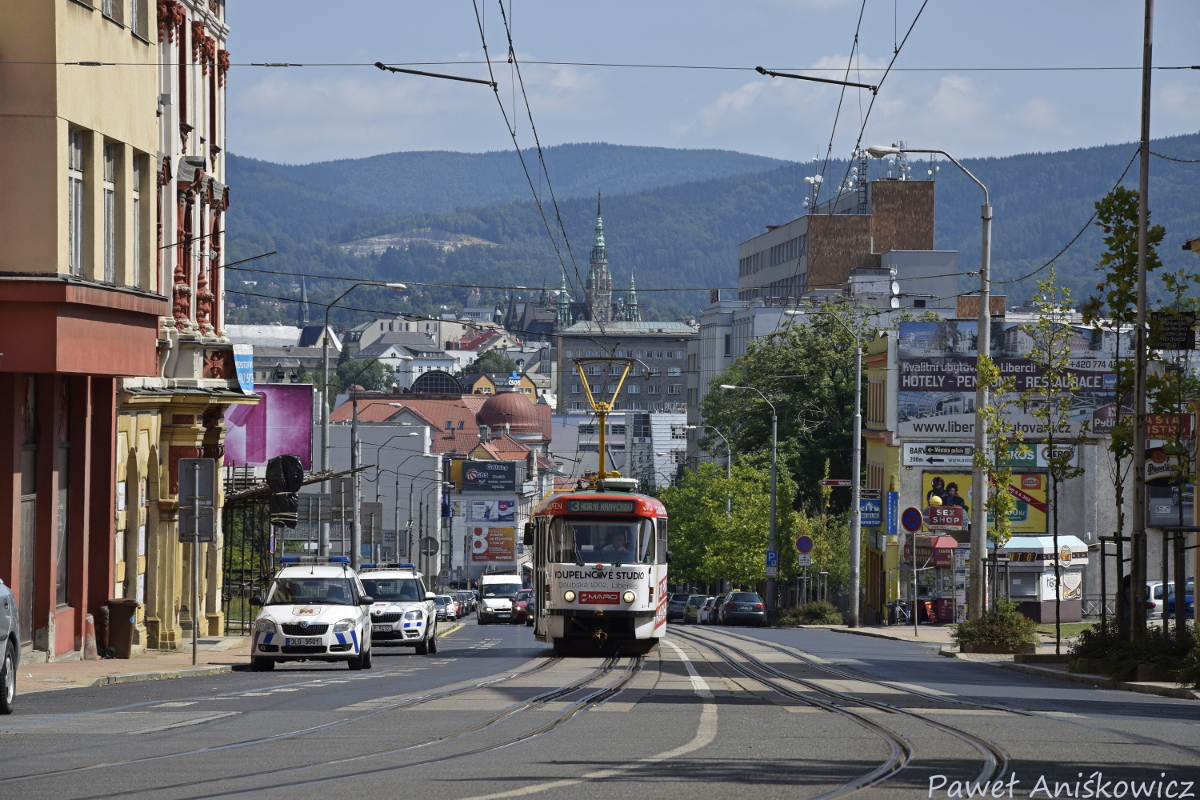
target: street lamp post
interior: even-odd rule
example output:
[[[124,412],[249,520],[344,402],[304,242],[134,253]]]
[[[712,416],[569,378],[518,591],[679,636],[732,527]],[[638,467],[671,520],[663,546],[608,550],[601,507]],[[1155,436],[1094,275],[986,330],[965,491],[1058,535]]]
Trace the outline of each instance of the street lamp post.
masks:
[[[403,438],[416,437],[420,434],[414,431],[413,432],[398,434],[392,436],[376,448],[377,452],[375,467],[376,467],[376,476],[375,501],[379,502],[379,476],[382,471],[392,471],[390,470],[381,470],[380,465],[382,448],[396,438]],[[397,466],[397,470],[404,462],[403,461]]]
[[[777,514],[776,504],[777,472],[777,416],[775,406],[761,391],[754,387],[723,384],[719,388],[724,391],[741,390],[751,390],[757,393],[771,408],[772,440],[770,486],[770,513],[768,551],[776,551],[776,536]],[[766,579],[767,587],[767,615],[769,620],[774,619],[775,605],[775,576],[768,575]]]
[[[990,264],[992,211],[987,187],[959,162],[943,150],[875,146],[866,149],[870,155],[877,158],[904,152],[934,154],[940,154],[949,160],[983,190],[984,202],[981,208],[982,234],[977,350],[978,355],[990,355]],[[975,512],[971,517],[968,615],[972,619],[977,619],[982,613],[985,595],[986,508],[988,488],[981,469],[977,464],[973,470],[973,499]],[[974,429],[975,453],[981,455],[986,451],[987,439],[985,426],[982,414],[988,403],[988,389],[977,377]]]
[[[730,488],[727,491],[726,504],[727,517],[731,517],[731,486],[732,476],[731,472],[732,464],[732,453],[730,444],[728,440],[715,426],[709,425],[689,425],[685,427],[689,430],[694,430],[707,428],[715,433],[722,441],[725,445],[727,452],[726,466],[727,478],[727,484]]]
[[[382,283],[366,281],[368,282],[357,282],[332,301],[326,305],[325,319],[322,334],[322,390],[321,394],[322,406],[321,467],[323,472],[329,471],[329,428],[330,424],[329,389],[329,318],[331,310],[342,299],[357,287],[365,285],[384,286],[400,291],[407,289],[405,284],[396,282]],[[329,545],[329,532],[328,525],[322,525],[321,530],[320,555],[328,555]],[[330,486],[325,485],[323,490],[328,491]]]

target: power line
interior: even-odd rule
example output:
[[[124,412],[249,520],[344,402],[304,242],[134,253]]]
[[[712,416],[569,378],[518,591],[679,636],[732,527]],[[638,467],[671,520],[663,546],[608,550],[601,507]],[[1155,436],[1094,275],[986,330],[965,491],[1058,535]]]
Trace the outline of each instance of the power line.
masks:
[[[1200,163],[1200,159],[1183,159],[1155,153],[1151,151],[1149,154],[1158,158],[1180,163]]]

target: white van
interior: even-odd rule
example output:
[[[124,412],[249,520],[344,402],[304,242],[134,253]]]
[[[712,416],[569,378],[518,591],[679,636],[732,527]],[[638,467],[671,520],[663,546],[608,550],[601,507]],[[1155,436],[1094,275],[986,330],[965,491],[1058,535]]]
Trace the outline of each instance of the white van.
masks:
[[[517,594],[523,587],[520,576],[513,574],[486,574],[480,577],[479,584],[480,599],[477,616],[480,625],[496,621],[512,623],[515,599]]]

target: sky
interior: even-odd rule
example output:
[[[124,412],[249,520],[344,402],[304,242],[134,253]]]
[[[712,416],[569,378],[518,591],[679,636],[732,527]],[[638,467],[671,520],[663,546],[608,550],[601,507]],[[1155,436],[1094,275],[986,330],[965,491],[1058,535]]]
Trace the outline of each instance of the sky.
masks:
[[[488,86],[381,72],[370,63],[483,62],[481,38],[471,0],[339,0],[256,0],[227,4],[233,67],[228,82],[228,148],[237,154],[286,163],[307,163],[413,150],[496,151],[513,147],[496,96]],[[904,140],[911,147],[939,147],[958,157],[999,156],[1134,141],[1138,138],[1143,4],[1134,0],[928,0],[866,120],[863,146]],[[505,0],[517,61],[725,66],[835,70],[808,74],[841,79],[854,51],[850,81],[876,84],[923,0],[864,0],[825,0],[604,0]],[[752,71],[594,67],[526,63],[521,69],[534,123],[543,146],[577,141],[692,149],[719,148],[796,161],[832,154],[843,157],[855,147],[871,97],[869,90],[846,89],[837,121],[840,87],[760,76]],[[1153,75],[1151,132],[1154,138],[1200,131],[1200,70],[1157,70]],[[1200,17],[1195,0],[1157,0],[1153,63],[1163,66],[1200,65]],[[534,141],[519,87],[516,92],[498,0],[478,1],[501,100],[523,148]],[[485,63],[461,63],[412,68],[487,79]],[[1128,67],[1117,71],[979,71],[983,68]],[[364,66],[251,67],[250,61]],[[856,50],[853,39],[863,9]]]

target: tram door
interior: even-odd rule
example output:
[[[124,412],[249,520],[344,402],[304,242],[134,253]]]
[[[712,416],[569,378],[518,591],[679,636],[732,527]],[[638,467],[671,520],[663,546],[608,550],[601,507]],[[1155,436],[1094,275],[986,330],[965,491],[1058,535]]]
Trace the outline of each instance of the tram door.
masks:
[[[549,596],[547,590],[549,582],[548,566],[549,540],[549,517],[534,516],[534,567],[533,586],[535,601],[535,637],[545,641],[548,625],[548,606]]]

